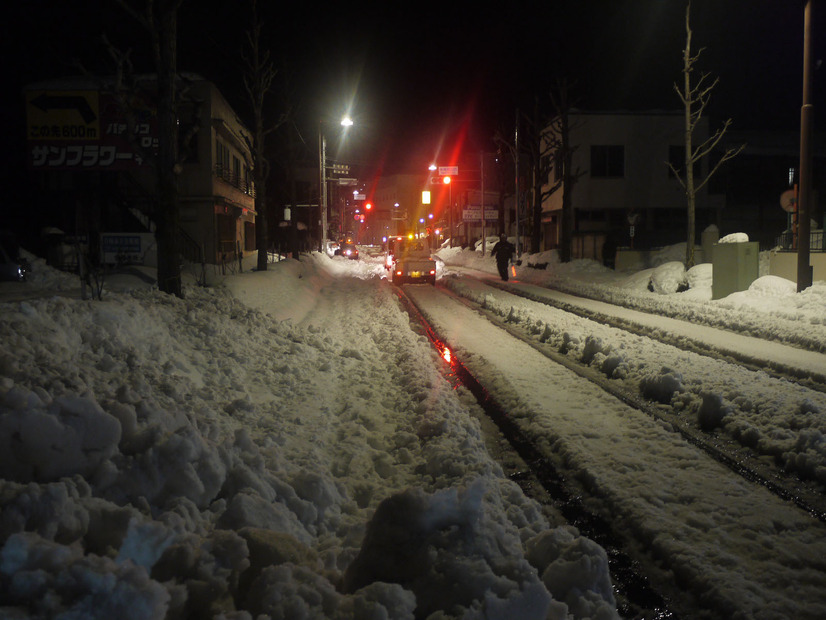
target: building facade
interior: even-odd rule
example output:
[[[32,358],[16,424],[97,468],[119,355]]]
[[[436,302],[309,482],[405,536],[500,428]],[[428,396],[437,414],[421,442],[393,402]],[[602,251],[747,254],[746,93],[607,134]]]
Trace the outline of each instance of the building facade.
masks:
[[[52,80],[29,85],[24,92],[27,128],[27,166],[34,184],[33,211],[41,226],[64,233],[66,241],[84,244],[93,260],[104,262],[116,255],[118,262],[153,264],[154,253],[150,243],[158,203],[153,158],[158,138],[153,99],[154,77],[137,78],[129,93],[115,89],[111,80],[82,77]],[[184,260],[222,267],[239,264],[255,252],[255,217],[249,133],[215,85],[197,75],[183,74],[180,86],[181,98],[178,104],[179,132],[178,192],[180,215],[180,244]]]
[[[570,111],[569,116],[569,142],[572,148],[572,172],[575,180],[570,190],[574,213],[573,257],[603,260],[603,247],[659,247],[685,240],[687,203],[684,189],[669,166],[669,161],[678,171],[684,167],[685,124],[683,112],[594,112]],[[560,244],[563,186],[543,202],[543,249],[554,249]],[[696,195],[696,219],[698,232],[717,220],[716,208],[722,207],[722,196],[710,196],[706,185]],[[708,121],[701,118],[693,137],[696,146],[708,138]],[[695,167],[695,178],[702,179],[708,164],[703,159]],[[554,168],[547,185],[555,181],[560,168]],[[560,139],[551,131],[547,140]]]

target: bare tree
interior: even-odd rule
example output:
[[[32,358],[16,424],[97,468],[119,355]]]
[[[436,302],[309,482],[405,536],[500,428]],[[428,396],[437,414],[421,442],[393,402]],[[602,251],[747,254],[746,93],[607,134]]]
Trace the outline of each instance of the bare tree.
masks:
[[[178,160],[178,136],[176,111],[177,41],[177,15],[183,0],[148,0],[132,3],[128,0],[116,0],[119,5],[145,28],[149,35],[157,76],[158,151],[156,161],[158,204],[156,219],[156,237],[158,245],[158,286],[161,291],[182,297],[180,240],[179,236],[180,220],[178,190],[178,176],[181,169]],[[136,5],[142,4],[142,9]]]
[[[558,149],[558,137],[553,132],[553,120],[549,126],[548,121],[543,121],[540,117],[538,100],[535,101],[533,118],[530,124],[528,155],[531,168],[533,185],[531,215],[531,253],[537,253],[541,251],[542,232],[541,227],[542,206],[545,199],[558,190],[561,185],[561,179],[549,185],[547,183],[553,170],[554,154]]]
[[[585,173],[573,169],[573,156],[577,147],[571,144],[570,136],[571,132],[570,117],[570,85],[564,81],[560,81],[557,85],[556,91],[551,91],[550,96],[554,114],[551,129],[555,138],[554,143],[555,151],[553,161],[555,172],[555,181],[548,189],[548,196],[562,188],[562,210],[559,253],[561,262],[570,262],[573,254],[574,215],[573,198],[573,191],[578,179]]]
[[[519,131],[523,136],[517,144],[504,137],[504,132],[498,132],[495,137],[499,149],[507,149],[515,161],[526,162],[531,178],[531,187],[530,224],[529,233],[531,241],[531,253],[540,252],[541,240],[541,224],[542,204],[544,199],[558,189],[558,185],[544,188],[553,167],[553,154],[558,148],[547,118],[540,116],[538,98],[535,102],[532,118],[517,111],[517,124],[523,127]],[[519,217],[519,206],[515,217]],[[517,206],[519,201],[517,196]]]
[[[531,253],[540,252],[542,239],[541,222],[543,204],[546,199],[561,189],[563,193],[560,258],[565,262],[570,261],[574,225],[572,195],[573,188],[581,173],[572,169],[572,157],[577,147],[570,145],[569,102],[569,84],[561,80],[550,94],[552,110],[550,116],[541,116],[538,98],[535,102],[533,117],[529,118],[523,114],[517,114],[517,125],[522,117],[526,122],[526,127],[521,132],[524,137],[519,144],[528,143],[525,147],[519,147],[519,158],[526,157],[531,177],[531,194],[530,223]],[[516,158],[516,145],[503,137],[504,133],[500,132],[494,137],[500,148],[505,147]]]
[[[739,154],[745,145],[728,148],[719,158],[705,177],[699,180],[695,179],[695,165],[714,151],[731,124],[730,118],[725,121],[722,127],[700,144],[695,147],[693,143],[694,132],[703,116],[713,90],[719,82],[719,77],[709,83],[709,74],[703,73],[693,85],[691,79],[694,66],[702,53],[703,47],[692,57],[691,46],[692,31],[690,25],[690,14],[691,4],[689,0],[685,13],[686,43],[683,53],[683,73],[684,79],[682,91],[676,83],[674,87],[684,105],[685,117],[685,156],[684,179],[671,161],[667,163],[683,187],[687,198],[687,233],[686,268],[694,266],[694,249],[696,236],[695,223],[696,194],[718,170],[723,163]]]
[[[517,155],[518,141],[515,134],[512,142],[508,136],[510,132],[500,128],[494,133],[493,140],[497,147],[498,160],[500,164],[498,168],[501,175],[499,202],[498,227],[500,232],[506,232],[505,203],[505,198],[511,195],[515,197],[514,202],[516,206],[515,218],[519,218],[519,200],[516,192],[518,185],[515,178],[510,176],[505,171],[505,163],[506,155],[509,160],[508,164],[519,166],[519,159]],[[519,113],[517,109],[517,126],[519,122]]]
[[[277,72],[270,58],[269,51],[261,48],[261,31],[264,23],[259,19],[256,0],[251,0],[253,27],[247,32],[248,52],[242,54],[245,68],[244,84],[251,103],[254,123],[252,139],[249,144],[253,159],[253,178],[255,189],[255,208],[257,216],[256,229],[256,241],[258,249],[257,269],[264,272],[267,268],[269,243],[268,216],[266,197],[266,185],[270,170],[270,165],[265,152],[265,137],[286,121],[287,114],[282,114],[276,123],[268,125],[265,119],[265,97],[270,90]]]

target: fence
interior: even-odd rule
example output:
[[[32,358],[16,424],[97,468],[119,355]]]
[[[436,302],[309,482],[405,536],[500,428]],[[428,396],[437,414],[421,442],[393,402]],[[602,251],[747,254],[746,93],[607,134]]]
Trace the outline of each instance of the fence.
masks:
[[[777,237],[775,246],[785,251],[796,250],[796,239],[797,235],[789,231],[787,231]],[[810,233],[810,251],[815,252],[822,252],[826,251],[826,247],[824,247],[824,232],[821,228],[820,230],[812,230]]]

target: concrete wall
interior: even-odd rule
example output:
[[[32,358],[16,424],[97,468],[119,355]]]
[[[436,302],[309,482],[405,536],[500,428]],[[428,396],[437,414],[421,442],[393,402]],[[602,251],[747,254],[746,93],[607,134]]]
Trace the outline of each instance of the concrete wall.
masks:
[[[768,254],[768,274],[784,278],[793,282],[797,282],[797,252],[790,252],[771,251],[767,253],[761,253],[761,257]],[[619,249],[616,256],[616,271],[638,271],[652,267],[652,258],[659,250],[646,251],[623,249]],[[826,281],[826,252],[812,252],[810,256],[809,264],[813,267],[813,281]],[[699,264],[705,261],[702,249],[698,248],[695,251],[695,263]]]
[[[643,250],[619,249],[616,254],[615,267],[615,271],[637,271],[653,267],[653,259],[660,251],[659,249],[653,250]],[[710,262],[705,259],[703,248],[696,247],[694,252],[695,264],[699,264],[705,262]]]
[[[798,257],[796,252],[781,252],[771,251],[769,254],[769,264],[770,274],[784,278],[797,283],[797,269]],[[813,268],[813,281],[826,281],[826,253],[820,252],[815,253],[811,253],[809,263]]]

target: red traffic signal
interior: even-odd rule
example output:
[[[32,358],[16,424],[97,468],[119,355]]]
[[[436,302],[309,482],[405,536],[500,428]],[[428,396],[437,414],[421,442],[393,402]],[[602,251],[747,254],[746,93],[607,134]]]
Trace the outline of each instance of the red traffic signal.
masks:
[[[364,206],[367,211],[371,210],[373,205],[371,203],[367,202]]]

